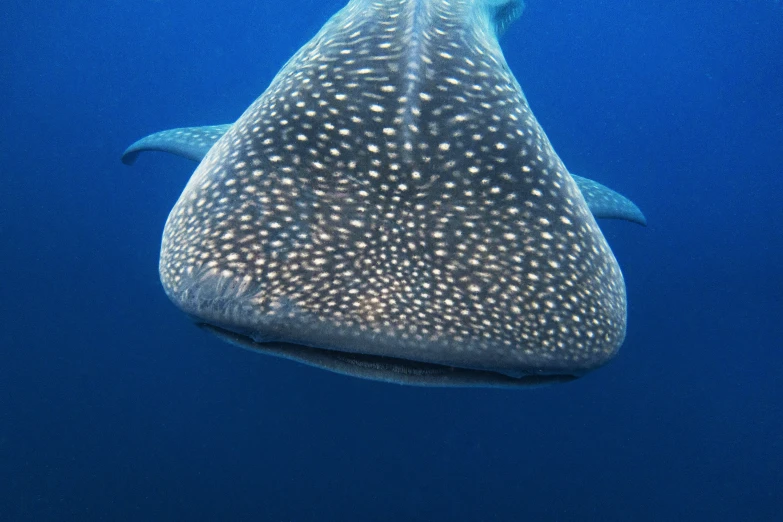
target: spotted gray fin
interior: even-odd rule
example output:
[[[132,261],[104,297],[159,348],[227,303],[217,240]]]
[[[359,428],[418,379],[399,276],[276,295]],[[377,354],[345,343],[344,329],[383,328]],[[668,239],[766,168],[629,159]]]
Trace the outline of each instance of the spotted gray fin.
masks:
[[[648,221],[640,209],[631,200],[607,187],[593,180],[570,173],[581,192],[590,210],[595,218],[610,219],[620,219],[646,226]]]
[[[132,165],[140,153],[146,151],[158,151],[171,153],[194,161],[200,162],[216,141],[226,133],[231,124],[178,128],[156,132],[137,141],[127,148],[122,157],[122,162],[127,165]]]

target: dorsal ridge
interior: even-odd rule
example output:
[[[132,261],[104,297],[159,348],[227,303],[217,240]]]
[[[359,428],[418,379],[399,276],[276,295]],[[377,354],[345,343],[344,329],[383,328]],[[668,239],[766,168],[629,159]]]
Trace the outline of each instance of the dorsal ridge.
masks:
[[[415,134],[418,130],[417,119],[421,112],[420,107],[421,101],[419,95],[423,71],[422,62],[428,51],[423,35],[427,24],[428,12],[424,2],[413,1],[409,8],[409,22],[406,26],[406,40],[411,43],[405,51],[405,57],[406,69],[404,77],[404,96],[400,99],[403,118],[402,132],[403,136],[403,159],[408,165],[413,163],[412,147],[416,140]]]

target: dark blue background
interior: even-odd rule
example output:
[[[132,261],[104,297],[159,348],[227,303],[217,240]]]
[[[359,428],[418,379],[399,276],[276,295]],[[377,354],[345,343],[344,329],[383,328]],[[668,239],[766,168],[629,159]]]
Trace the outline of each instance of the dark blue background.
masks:
[[[649,228],[606,221],[601,225],[623,268],[629,295],[629,332],[624,348],[613,363],[574,383],[530,391],[418,389],[356,380],[236,349],[200,331],[166,299],[158,281],[157,260],[162,224],[194,167],[187,161],[163,155],[145,155],[132,170],[118,162],[123,149],[140,136],[167,127],[232,122],[263,90],[278,69],[344,2],[333,0],[28,2],[9,0],[0,9],[0,447],[0,520],[427,520],[779,520],[783,511],[783,340],[783,7],[772,0],[610,1],[530,0],[527,12],[502,39],[506,55],[542,125],[570,169],[606,183],[633,198],[649,216]]]

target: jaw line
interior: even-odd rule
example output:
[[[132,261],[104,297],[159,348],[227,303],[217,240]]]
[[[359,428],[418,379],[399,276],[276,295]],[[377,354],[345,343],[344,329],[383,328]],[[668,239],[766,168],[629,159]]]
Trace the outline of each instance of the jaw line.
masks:
[[[434,387],[533,387],[576,380],[579,376],[563,374],[526,374],[514,376],[498,371],[464,368],[392,357],[340,351],[277,341],[259,342],[248,335],[203,322],[197,322],[198,326],[228,342],[252,351],[284,358],[345,375],[392,383]]]

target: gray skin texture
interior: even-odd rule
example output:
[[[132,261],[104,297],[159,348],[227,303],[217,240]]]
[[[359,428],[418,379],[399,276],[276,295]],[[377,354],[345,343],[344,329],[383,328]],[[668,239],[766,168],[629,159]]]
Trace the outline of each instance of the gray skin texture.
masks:
[[[154,151],[170,153],[200,163],[214,144],[228,131],[232,124],[178,128],[157,132],[140,139],[127,148],[122,157],[123,164],[133,165],[141,152]],[[630,199],[596,181],[570,173],[579,188],[593,216],[598,219],[620,219],[646,226],[647,220],[641,210]]]
[[[267,89],[206,153],[170,214],[164,230],[159,266],[162,285],[173,302],[207,329],[234,344],[359,377],[408,384],[443,386],[526,386],[571,380],[609,361],[620,349],[626,329],[626,293],[621,271],[573,177],[566,170],[533,115],[499,48],[497,35],[521,10],[521,3],[488,0],[352,0],[286,63]]]

